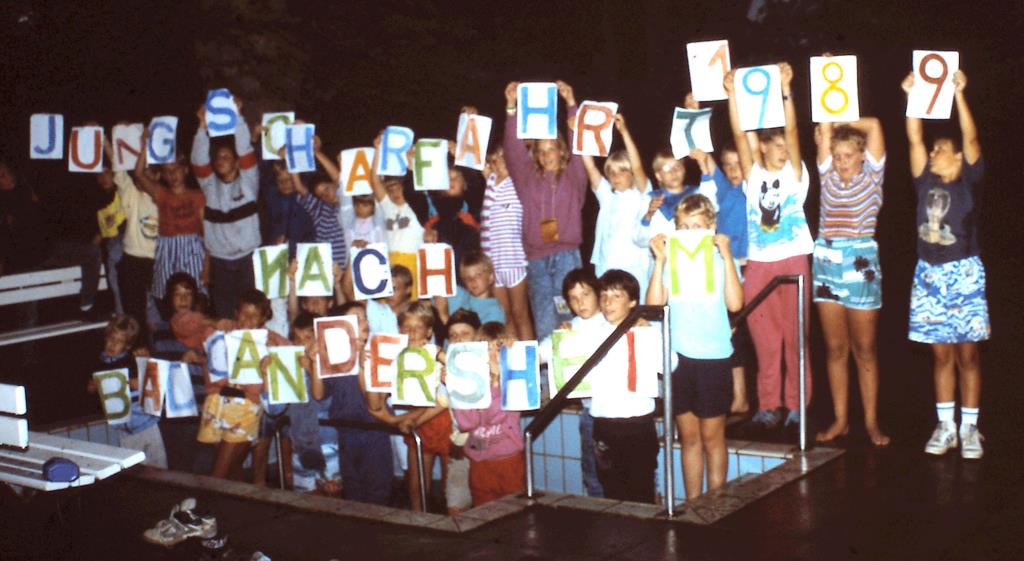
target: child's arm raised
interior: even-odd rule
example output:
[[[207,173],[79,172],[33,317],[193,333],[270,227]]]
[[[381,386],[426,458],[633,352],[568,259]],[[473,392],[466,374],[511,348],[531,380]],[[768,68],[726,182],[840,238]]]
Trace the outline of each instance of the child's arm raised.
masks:
[[[513,178],[520,177],[529,172],[532,165],[525,141],[518,138],[516,130],[517,124],[517,100],[519,81],[508,82],[504,92],[506,101],[506,122],[504,131],[503,146],[506,164],[510,174]],[[515,187],[520,188],[519,181]]]
[[[880,120],[874,117],[862,117],[857,121],[847,124],[851,127],[864,133],[866,137],[865,149],[876,161],[880,161],[885,155],[885,146],[883,130]]]
[[[735,69],[728,71],[724,77],[723,86],[728,98],[729,115],[730,125],[737,151],[744,179],[749,180],[750,174],[754,161],[754,153],[745,133],[740,126],[738,105],[734,89],[734,83]]]
[[[815,127],[814,132],[814,136],[816,147],[817,162],[819,167],[831,157],[831,143],[833,128],[832,122],[822,122]]]
[[[139,153],[133,174],[134,180],[139,189],[148,194],[155,199],[159,190],[159,186],[157,182],[150,178],[146,171],[148,156],[148,151],[144,148]],[[142,146],[145,147],[149,134],[145,128],[141,137],[142,142]]]
[[[380,153],[383,131],[380,131],[373,141],[374,151],[374,156],[371,165],[371,185],[375,199],[382,202],[387,196],[383,181],[377,171],[377,169],[380,159]]]
[[[314,135],[314,153],[317,160],[325,170],[335,184],[339,184],[340,176],[340,172],[339,165],[322,151],[322,144],[319,135]]]
[[[638,148],[628,128],[623,114],[619,113],[615,115],[615,126],[622,138],[630,163],[634,177],[634,184],[641,193],[646,192],[648,180]]]
[[[912,177],[916,178],[922,175],[927,164],[928,155],[923,138],[923,129],[921,119],[914,117],[906,117],[906,130],[909,146],[910,169]],[[901,84],[902,90],[908,95],[914,84],[914,76],[912,72],[907,75]]]
[[[654,256],[654,261],[651,272],[650,280],[645,299],[645,305],[664,306],[667,302],[667,292],[665,289],[663,279],[664,270],[667,254],[667,237],[663,234],[659,234],[651,238],[649,246]]]
[[[961,69],[954,73],[953,81],[955,88],[955,98],[959,123],[961,130],[963,155],[966,162],[973,165],[981,156],[981,149],[976,125],[966,99],[964,92],[967,85],[967,77]]]
[[[791,84],[793,76],[793,69],[786,61],[778,64],[780,72],[785,119],[785,139],[790,163],[793,168],[796,180],[801,182],[802,176],[802,161],[800,149],[795,106],[792,96]]]
[[[209,153],[210,145],[210,140],[207,131],[205,117],[205,105],[201,105],[196,114],[198,121],[198,126],[194,137],[191,155],[191,162],[194,174],[202,186],[204,180],[210,177],[213,172],[210,162],[210,157]]]

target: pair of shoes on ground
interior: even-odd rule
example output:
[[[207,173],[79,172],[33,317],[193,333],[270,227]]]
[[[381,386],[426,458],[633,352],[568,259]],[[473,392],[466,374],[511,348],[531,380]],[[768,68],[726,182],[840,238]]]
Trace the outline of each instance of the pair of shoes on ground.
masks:
[[[966,424],[960,427],[959,432],[955,423],[951,421],[939,422],[925,446],[925,452],[934,455],[943,455],[951,449],[960,447],[961,457],[965,459],[980,459],[984,456],[982,444],[984,438],[975,424]]]
[[[212,515],[195,513],[196,499],[188,498],[173,506],[168,518],[161,520],[152,528],[145,531],[143,536],[146,541],[167,547],[171,547],[192,537],[211,538],[217,536],[217,525],[216,520]]]

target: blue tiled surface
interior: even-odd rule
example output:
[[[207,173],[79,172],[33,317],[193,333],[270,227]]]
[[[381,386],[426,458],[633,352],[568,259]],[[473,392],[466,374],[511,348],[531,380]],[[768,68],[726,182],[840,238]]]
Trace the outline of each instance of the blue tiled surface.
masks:
[[[739,474],[744,475],[752,473],[762,473],[764,469],[762,458],[758,456],[741,455],[739,458]]]
[[[564,469],[565,483],[564,492],[576,495],[584,495],[585,491],[582,481],[582,473],[579,462],[568,458],[564,463]]]
[[[546,474],[546,480],[547,484],[551,490],[557,490],[563,493],[565,488],[563,473],[563,465],[565,461],[563,458],[555,456],[548,456],[545,458]]]
[[[534,464],[536,487],[540,490],[581,495],[585,494],[580,467],[579,416],[576,411],[565,411],[549,426],[534,446]],[[729,452],[727,480],[731,480],[743,475],[763,473],[782,464],[786,460],[779,458],[758,456],[751,453],[739,454]],[[685,492],[681,472],[681,457],[679,448],[674,448],[674,494],[677,502],[685,500]],[[663,456],[659,453],[656,474],[656,483],[659,494],[664,494],[664,484],[662,460]],[[524,417],[523,428],[530,420]],[[657,424],[661,435],[660,423]]]
[[[581,447],[580,443],[579,422],[579,416],[574,414],[561,414],[562,421],[563,453],[567,457],[579,459]]]

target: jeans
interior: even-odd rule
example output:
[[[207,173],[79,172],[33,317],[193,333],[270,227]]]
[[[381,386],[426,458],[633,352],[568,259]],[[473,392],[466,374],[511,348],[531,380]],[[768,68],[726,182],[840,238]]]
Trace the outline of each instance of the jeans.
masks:
[[[589,407],[583,407],[580,412],[579,427],[581,447],[581,466],[584,488],[588,497],[604,497],[603,487],[598,477],[595,455],[593,436],[593,428],[594,420],[589,411]]]
[[[239,298],[242,292],[255,286],[254,273],[251,254],[238,259],[230,260],[210,256],[210,293],[215,314],[221,318],[234,318]]]
[[[528,264],[529,296],[534,319],[535,332],[537,340],[541,340],[548,336],[563,321],[568,321],[572,316],[560,315],[555,307],[554,298],[562,295],[562,283],[566,275],[572,270],[583,266],[578,248],[553,254],[542,258],[530,260]]]
[[[107,283],[113,296],[114,304],[116,313],[123,315],[124,311],[118,279],[118,266],[123,256],[123,242],[120,236],[109,238],[104,238],[103,243],[103,254]]]

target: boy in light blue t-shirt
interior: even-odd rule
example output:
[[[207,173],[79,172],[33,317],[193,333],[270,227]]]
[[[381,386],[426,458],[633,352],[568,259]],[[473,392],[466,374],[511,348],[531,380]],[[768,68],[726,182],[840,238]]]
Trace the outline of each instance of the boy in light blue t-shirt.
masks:
[[[467,252],[463,255],[458,267],[460,280],[464,286],[457,286],[455,295],[449,298],[434,298],[442,322],[447,322],[450,314],[460,309],[465,309],[476,313],[481,323],[496,322],[504,324],[506,320],[504,309],[494,295],[495,283],[496,279],[492,263],[489,257],[480,250]]]
[[[743,303],[743,292],[732,255],[728,236],[717,233],[714,237],[712,297],[679,291],[673,294],[672,271],[665,265],[673,248],[664,234],[653,237],[650,244],[655,259],[646,300],[647,305],[669,305],[673,352],[679,354],[679,365],[672,375],[672,405],[681,439],[684,483],[688,500],[701,495],[706,464],[708,491],[715,489],[725,484],[727,469],[727,452],[725,440],[725,422],[732,400],[731,356],[733,352],[728,312],[741,310]],[[684,199],[675,210],[675,223],[678,230],[716,230],[716,215],[711,201],[703,195],[693,195]]]

